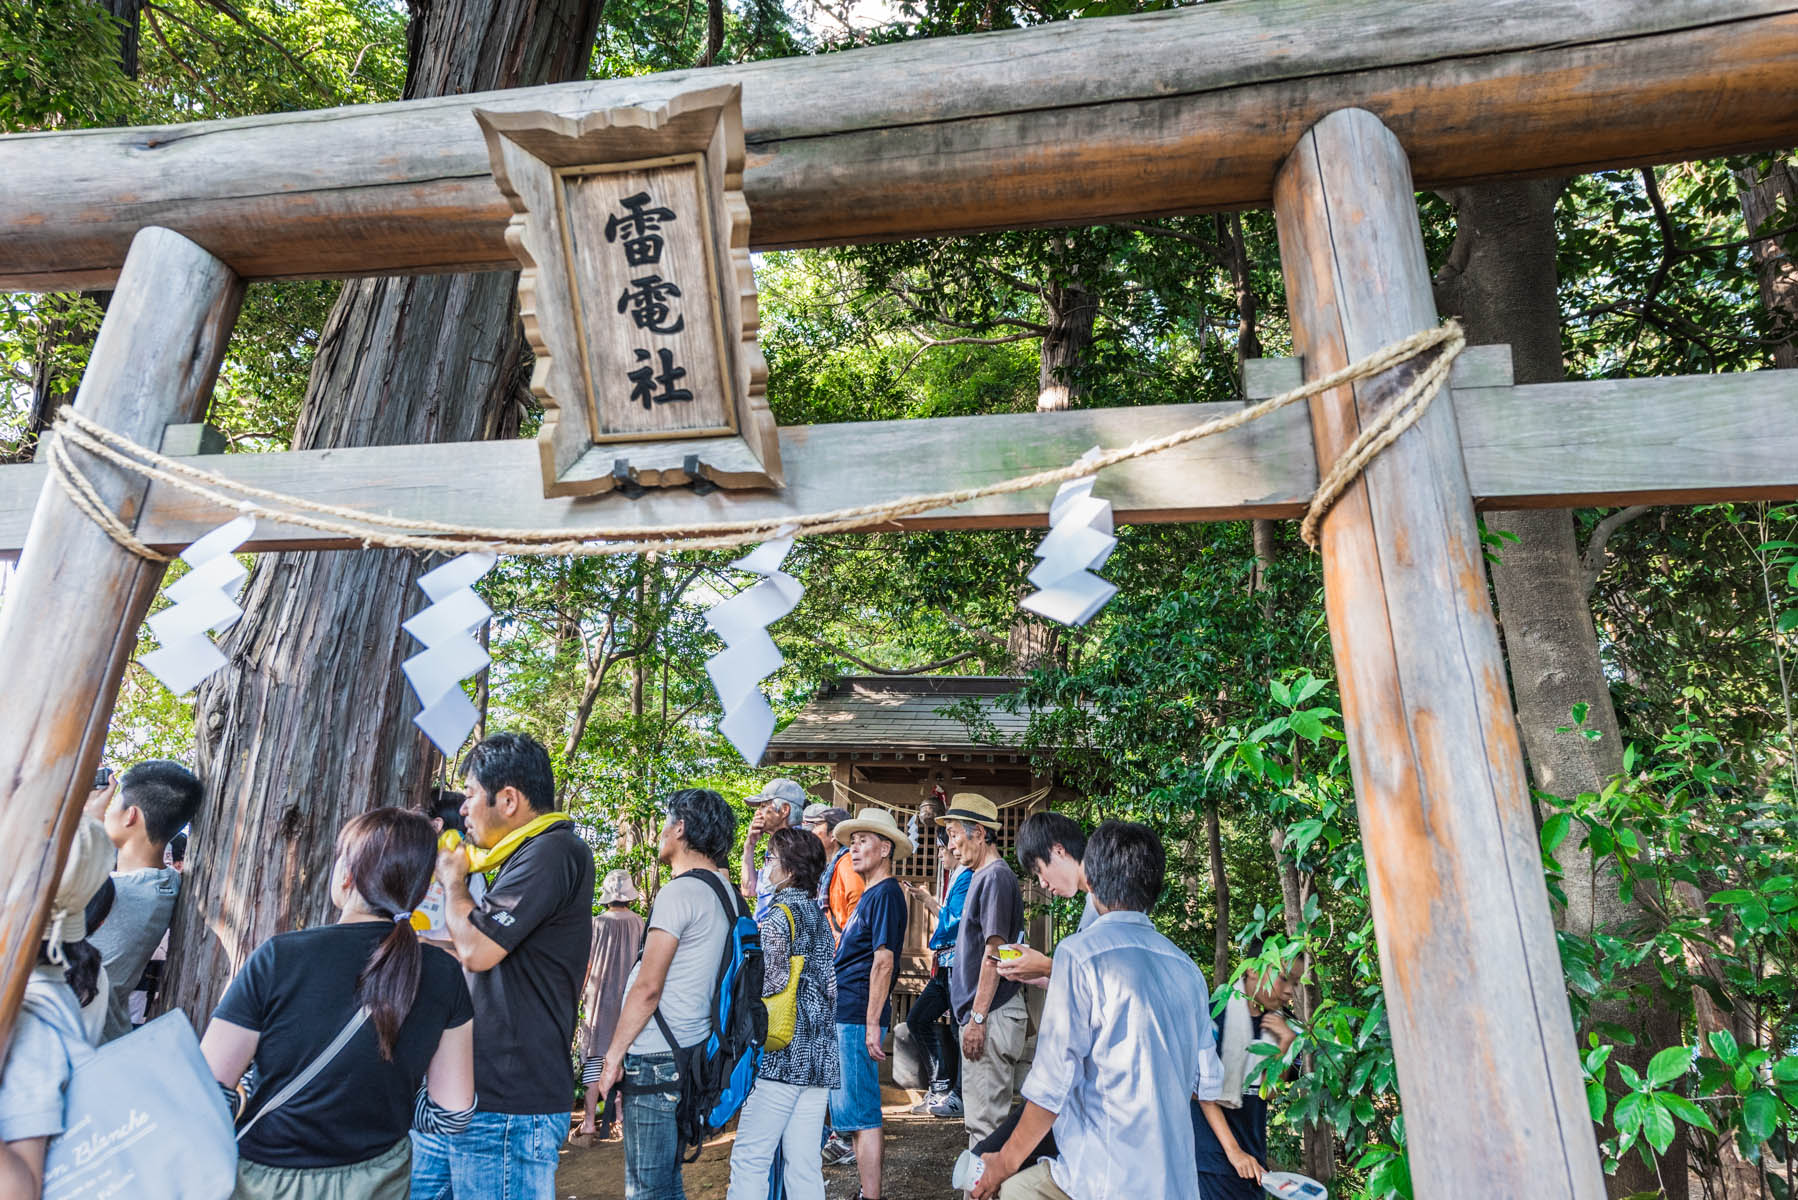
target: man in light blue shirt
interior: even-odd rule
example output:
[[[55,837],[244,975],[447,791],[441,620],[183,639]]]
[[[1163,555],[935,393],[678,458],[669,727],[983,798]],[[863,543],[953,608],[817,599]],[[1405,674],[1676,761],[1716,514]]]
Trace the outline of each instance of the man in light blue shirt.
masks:
[[[1217,1099],[1224,1071],[1217,1054],[1205,979],[1191,959],[1155,929],[1146,913],[1163,888],[1165,854],[1155,832],[1137,823],[1105,822],[1091,835],[1082,864],[1100,917],[1057,948],[1033,1067],[1022,1089],[1026,1104],[1016,1128],[1001,1150],[985,1156],[985,1172],[971,1192],[975,1200],[996,1196],[1007,1200],[1199,1200],[1189,1098]],[[1019,1172],[1018,1167],[1052,1126],[1059,1155]]]

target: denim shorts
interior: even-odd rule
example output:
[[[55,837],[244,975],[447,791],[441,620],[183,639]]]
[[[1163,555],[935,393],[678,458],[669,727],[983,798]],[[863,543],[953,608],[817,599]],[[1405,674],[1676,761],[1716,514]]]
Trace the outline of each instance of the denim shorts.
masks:
[[[868,1053],[865,1042],[866,1025],[837,1023],[837,1027],[841,1064],[841,1084],[832,1090],[830,1098],[830,1115],[832,1128],[839,1132],[850,1132],[881,1127],[882,1121],[879,1064]],[[880,1030],[884,1041],[886,1029]]]

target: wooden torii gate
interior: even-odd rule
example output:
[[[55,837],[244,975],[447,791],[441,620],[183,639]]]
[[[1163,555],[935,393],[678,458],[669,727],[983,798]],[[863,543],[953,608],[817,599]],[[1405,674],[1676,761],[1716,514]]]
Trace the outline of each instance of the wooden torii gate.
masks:
[[[471,108],[582,111],[662,99],[699,84],[740,82],[750,158],[744,182],[758,246],[812,245],[1267,205],[1277,217],[1295,344],[1311,379],[1436,322],[1412,189],[1667,160],[1798,143],[1798,0],[1490,0],[1477,6],[1393,0],[1236,0],[1197,8],[662,76],[182,126],[0,137],[0,288],[117,287],[77,401],[78,411],[147,445],[202,416],[246,280],[507,268],[506,217]],[[1511,387],[1503,355],[1468,355],[1440,402],[1358,479],[1322,524],[1326,592],[1416,1188],[1423,1197],[1601,1197],[1603,1192],[1474,518],[1475,509],[1798,496],[1798,395],[1771,374]],[[396,515],[526,526],[681,523],[809,511],[900,496],[907,481],[866,470],[889,447],[929,452],[946,487],[995,481],[1228,410],[1223,404],[782,429],[783,491],[544,500],[528,443],[485,443],[231,456],[208,464],[241,480]],[[0,554],[27,547],[0,618],[0,1038],[13,1015],[136,632],[161,575],[82,517],[38,466],[0,468]],[[1326,466],[1408,374],[1401,368],[1237,431],[1107,471],[1099,486],[1127,522],[1298,516]],[[153,547],[177,550],[229,514],[99,464],[100,494]],[[1041,525],[1048,496],[1024,494],[904,520],[906,529]],[[315,532],[265,527],[245,549],[350,548]],[[1250,383],[1269,393],[1293,368],[1260,363]]]

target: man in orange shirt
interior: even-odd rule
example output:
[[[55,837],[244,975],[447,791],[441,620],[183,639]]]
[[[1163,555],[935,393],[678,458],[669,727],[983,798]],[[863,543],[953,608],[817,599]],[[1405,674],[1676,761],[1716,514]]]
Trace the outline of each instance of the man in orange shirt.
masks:
[[[826,914],[834,934],[839,936],[853,914],[864,890],[864,882],[849,860],[847,848],[839,845],[834,835],[837,825],[851,815],[846,810],[814,802],[805,809],[803,816],[804,825],[827,847],[827,865],[819,883],[818,899]]]

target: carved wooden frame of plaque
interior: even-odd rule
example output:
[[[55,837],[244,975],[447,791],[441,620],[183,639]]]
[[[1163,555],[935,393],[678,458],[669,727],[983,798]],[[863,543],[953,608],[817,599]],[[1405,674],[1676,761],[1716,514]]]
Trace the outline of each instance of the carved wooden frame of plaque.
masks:
[[[765,400],[766,364],[757,344],[758,303],[748,251],[749,211],[741,190],[744,150],[738,84],[679,93],[657,107],[620,107],[571,118],[549,112],[474,111],[488,142],[494,180],[514,209],[506,239],[522,265],[518,293],[525,332],[537,356],[531,387],[545,407],[539,441],[545,496],[595,494],[613,489],[685,485],[701,479],[725,488],[779,487],[783,482],[777,428]],[[719,419],[673,430],[633,430],[610,427],[607,420],[635,407],[600,385],[601,372],[619,364],[594,362],[593,327],[586,322],[596,303],[578,288],[582,225],[569,217],[575,182],[622,172],[692,180],[702,218],[706,295],[690,285],[681,297],[688,311],[708,315],[717,370],[692,382],[725,388],[711,409]],[[588,244],[598,231],[585,229]]]

